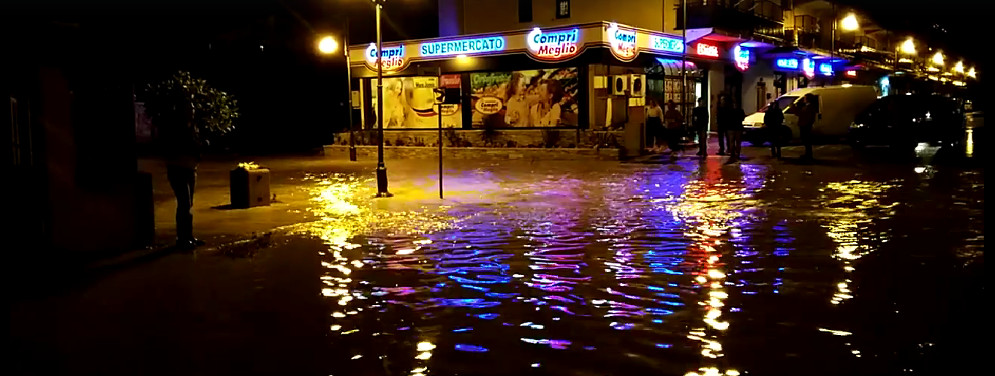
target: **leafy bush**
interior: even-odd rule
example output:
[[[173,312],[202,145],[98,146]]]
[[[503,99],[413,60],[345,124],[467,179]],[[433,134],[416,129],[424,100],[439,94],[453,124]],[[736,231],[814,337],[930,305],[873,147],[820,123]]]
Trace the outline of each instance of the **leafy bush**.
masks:
[[[209,85],[206,80],[195,77],[189,72],[179,71],[169,78],[162,81],[149,84],[142,95],[145,105],[146,114],[158,128],[185,125],[187,121],[192,122],[203,139],[209,140],[222,137],[233,131],[239,112],[237,100],[232,96]],[[192,107],[194,113],[189,113]]]

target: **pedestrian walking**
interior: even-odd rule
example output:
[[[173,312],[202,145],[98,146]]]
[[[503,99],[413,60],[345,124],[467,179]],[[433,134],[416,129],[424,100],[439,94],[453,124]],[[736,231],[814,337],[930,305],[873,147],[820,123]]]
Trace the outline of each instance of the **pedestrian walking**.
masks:
[[[776,100],[770,103],[764,115],[764,125],[770,144],[772,157],[777,158],[781,158],[781,148],[784,137],[783,124],[784,118],[782,110]]]
[[[698,99],[698,105],[692,110],[692,126],[697,134],[698,136],[699,149],[698,156],[707,156],[707,149],[708,139],[707,139],[709,123],[709,110],[705,103],[705,98],[703,97]]]
[[[663,134],[664,130],[663,121],[663,111],[656,100],[650,99],[646,110],[645,147],[655,152],[659,151],[660,146],[663,141]]]
[[[801,159],[810,160],[814,159],[813,150],[812,130],[817,116],[817,108],[818,104],[815,96],[811,94],[806,94],[802,99],[803,106],[800,107],[797,113],[798,117],[798,123],[801,139],[805,148],[805,152]]]
[[[680,143],[683,133],[683,115],[677,108],[676,104],[672,100],[668,102],[668,109],[664,115],[664,119],[666,127],[665,131],[665,136],[668,146],[672,153],[677,153],[680,149]]]
[[[743,128],[743,122],[746,116],[744,111],[737,105],[733,101],[729,101],[727,108],[725,117],[727,122],[726,126],[728,150],[730,157],[728,162],[735,162],[741,160],[741,148]]]
[[[194,122],[196,111],[192,104],[186,103],[175,119],[164,119],[160,128],[160,134],[167,170],[167,178],[174,193],[177,204],[175,217],[177,232],[177,247],[187,249],[205,244],[193,236],[193,221],[192,208],[197,173],[197,167],[201,158],[201,143],[199,131]]]

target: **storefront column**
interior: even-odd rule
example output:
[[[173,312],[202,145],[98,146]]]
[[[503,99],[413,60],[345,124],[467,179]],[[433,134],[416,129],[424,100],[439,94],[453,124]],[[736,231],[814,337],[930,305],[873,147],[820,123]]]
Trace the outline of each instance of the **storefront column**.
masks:
[[[774,77],[772,68],[768,62],[764,61],[757,61],[744,72],[743,86],[742,91],[742,104],[744,112],[748,114],[754,113],[767,104],[766,94],[770,94],[772,100],[775,94],[773,89]]]
[[[708,104],[710,111],[709,121],[710,123],[710,130],[713,132],[717,131],[718,127],[717,120],[718,96],[724,89],[725,85],[725,81],[724,66],[720,64],[715,64],[708,69],[707,79],[708,91],[709,95]]]

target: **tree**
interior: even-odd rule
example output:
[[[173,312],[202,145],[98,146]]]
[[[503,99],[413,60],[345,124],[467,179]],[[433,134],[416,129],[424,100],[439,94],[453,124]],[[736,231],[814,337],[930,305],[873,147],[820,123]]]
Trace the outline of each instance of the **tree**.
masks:
[[[237,100],[232,96],[209,85],[206,80],[195,77],[187,71],[179,71],[170,78],[148,85],[144,94],[145,111],[157,128],[161,130],[167,127],[186,126],[187,117],[190,116],[190,107],[194,110],[190,120],[203,141],[208,142],[227,135],[235,129],[235,122],[239,115]]]

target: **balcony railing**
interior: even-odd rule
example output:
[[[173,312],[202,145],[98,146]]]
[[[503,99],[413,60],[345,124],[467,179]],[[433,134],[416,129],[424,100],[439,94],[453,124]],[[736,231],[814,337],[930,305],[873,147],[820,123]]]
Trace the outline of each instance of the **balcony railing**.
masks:
[[[689,29],[698,28],[715,27],[739,31],[751,31],[759,29],[769,29],[782,27],[783,21],[783,11],[780,1],[768,0],[685,0],[687,8],[687,25]],[[682,2],[677,2],[675,9],[677,16],[677,29],[684,28],[682,13]]]

